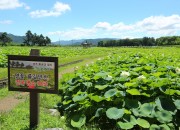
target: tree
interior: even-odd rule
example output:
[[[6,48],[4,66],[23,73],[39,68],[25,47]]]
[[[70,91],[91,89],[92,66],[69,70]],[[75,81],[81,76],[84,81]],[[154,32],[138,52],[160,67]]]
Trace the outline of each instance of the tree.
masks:
[[[23,44],[24,42],[24,45],[30,46],[32,42],[33,36],[33,35],[29,29],[26,33],[26,39],[25,37]]]
[[[43,46],[45,41],[44,38],[45,37],[41,34],[38,39],[38,44],[39,46]]]
[[[5,32],[1,34],[0,37],[0,42],[2,42],[2,46],[6,46],[8,44],[6,43],[12,42],[12,39],[9,37],[8,37],[6,32]]]
[[[51,39],[50,38],[46,36],[45,39],[45,46],[51,43]]]
[[[32,38],[32,45],[34,45],[38,44],[38,39],[39,37],[35,32]]]

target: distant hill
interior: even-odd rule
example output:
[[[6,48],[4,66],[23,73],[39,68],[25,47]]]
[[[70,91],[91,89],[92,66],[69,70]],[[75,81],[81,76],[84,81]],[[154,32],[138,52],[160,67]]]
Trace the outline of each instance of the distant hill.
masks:
[[[23,43],[25,36],[17,36],[12,34],[8,34],[8,38],[9,36],[12,40],[12,42],[21,44],[22,43]],[[0,32],[0,36],[2,33],[3,32]]]
[[[53,44],[57,44],[65,46],[68,45],[81,45],[81,43],[83,43],[87,41],[88,43],[92,43],[92,45],[97,45],[99,41],[112,40],[118,40],[114,38],[98,38],[96,39],[85,39],[71,40],[62,40],[54,42],[51,43]],[[23,43],[25,36],[19,36],[11,34],[8,34],[8,37],[10,37],[14,43],[19,43],[19,44]],[[0,36],[2,33],[3,32],[0,32]]]
[[[81,43],[88,42],[88,43],[92,43],[92,45],[97,45],[99,41],[114,40],[118,40],[114,38],[98,38],[96,39],[85,39],[71,40],[65,40],[67,41],[63,40],[55,42],[53,42],[53,44],[68,45],[81,45]]]

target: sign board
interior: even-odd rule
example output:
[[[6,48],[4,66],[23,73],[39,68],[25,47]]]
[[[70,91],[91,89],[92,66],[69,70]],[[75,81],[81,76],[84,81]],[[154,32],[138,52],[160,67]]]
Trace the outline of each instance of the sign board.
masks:
[[[10,91],[18,91],[31,92],[50,93],[58,93],[58,58],[56,57],[33,56],[26,56],[12,55],[8,55],[8,86]]]

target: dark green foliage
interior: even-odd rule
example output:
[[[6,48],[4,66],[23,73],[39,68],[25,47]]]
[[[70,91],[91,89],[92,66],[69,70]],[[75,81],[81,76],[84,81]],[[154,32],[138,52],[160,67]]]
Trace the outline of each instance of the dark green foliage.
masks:
[[[130,52],[122,51],[122,53],[118,55],[114,54],[102,60],[97,61],[96,64],[84,68],[71,79],[63,84],[62,91],[63,91],[61,105],[57,106],[60,112],[63,112],[67,117],[67,122],[74,127],[81,128],[79,126],[96,124],[97,127],[103,129],[133,129],[137,130],[142,129],[178,129],[180,126],[179,118],[180,88],[179,84],[180,80],[180,70],[178,65],[179,61],[178,56],[170,57],[172,56],[164,54],[162,55],[155,51],[147,53],[146,51],[142,52]],[[72,123],[73,116],[78,114],[77,126]]]
[[[45,38],[42,34],[38,35],[35,33],[33,35],[29,29],[26,33],[25,37],[24,42],[23,42],[25,46],[29,46],[32,45],[32,46],[36,45],[41,46],[45,46],[51,43],[51,42],[50,38],[46,36]]]
[[[9,43],[13,40],[9,37],[8,36],[6,32],[5,32],[1,34],[0,37],[0,42],[2,46],[7,46],[7,43]]]
[[[152,37],[147,37],[132,39],[127,39],[129,38],[125,39],[113,40],[99,41],[98,44],[99,47],[109,47],[124,46],[162,46],[166,45],[164,46],[173,45],[180,45],[180,36],[168,36],[164,37],[161,37],[156,39],[156,40]]]

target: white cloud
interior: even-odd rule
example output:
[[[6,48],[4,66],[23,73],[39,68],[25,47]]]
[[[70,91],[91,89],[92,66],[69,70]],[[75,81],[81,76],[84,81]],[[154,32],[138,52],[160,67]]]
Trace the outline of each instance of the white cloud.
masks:
[[[12,24],[14,22],[10,20],[2,20],[4,21],[0,21],[0,24]]]
[[[111,31],[119,31],[128,30],[132,30],[133,28],[133,26],[129,25],[125,25],[125,24],[121,22],[113,25],[109,24],[111,23],[105,22],[98,22],[95,26],[94,24],[94,28],[106,30]]]
[[[140,21],[135,24],[136,28],[139,28],[141,31],[146,32],[149,34],[154,34],[165,35],[169,35],[174,34],[178,31],[180,31],[180,16],[178,15],[173,15],[169,16],[166,16],[168,17],[162,16],[153,16],[143,19],[145,20]]]
[[[56,2],[51,10],[36,10],[29,13],[32,18],[49,17],[47,16],[59,16],[63,13],[64,13],[69,10],[71,10],[70,6],[67,4],[62,3],[58,2]]]
[[[88,38],[88,37],[93,35],[94,33],[95,35],[95,30],[91,29],[78,28],[74,28],[74,29],[66,31],[61,31],[49,32],[48,35],[56,35],[64,38],[65,40],[66,38],[69,39],[67,38],[74,39]]]
[[[169,35],[180,35],[180,16],[178,15],[172,15],[170,16],[151,16],[144,19],[140,21],[135,22],[130,24],[126,24],[122,22],[116,23],[117,24],[113,24],[106,22],[98,22],[93,26],[90,28],[75,28],[71,30],[65,31],[60,31],[50,32],[49,35],[56,35],[61,36],[61,39],[65,39],[84,38],[101,38],[105,37],[124,38],[137,38],[146,36],[153,37],[157,37]]]
[[[20,7],[24,7],[25,9],[29,9],[31,8],[24,3],[23,2],[19,2],[19,0],[0,0],[0,10],[13,9]]]
[[[107,22],[98,22],[98,23],[94,25],[94,28],[100,29],[109,30],[111,28],[111,24]]]

